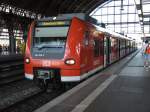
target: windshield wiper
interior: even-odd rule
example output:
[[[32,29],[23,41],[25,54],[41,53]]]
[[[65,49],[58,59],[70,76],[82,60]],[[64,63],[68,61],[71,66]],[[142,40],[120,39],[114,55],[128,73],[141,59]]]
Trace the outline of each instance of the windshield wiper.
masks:
[[[37,50],[40,50],[44,48],[63,48],[63,46],[41,46],[37,48],[39,49]]]

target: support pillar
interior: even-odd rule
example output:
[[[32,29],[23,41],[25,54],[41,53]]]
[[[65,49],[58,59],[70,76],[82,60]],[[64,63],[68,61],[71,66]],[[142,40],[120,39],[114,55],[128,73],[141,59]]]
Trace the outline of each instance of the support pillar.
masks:
[[[9,39],[9,52],[12,53],[16,53],[16,40],[14,36],[13,27],[11,26],[8,27]]]
[[[16,41],[13,30],[14,30],[14,20],[8,16],[6,15],[4,16],[6,25],[7,25],[9,37],[9,48],[8,46],[9,53],[13,53],[11,54],[16,53]]]

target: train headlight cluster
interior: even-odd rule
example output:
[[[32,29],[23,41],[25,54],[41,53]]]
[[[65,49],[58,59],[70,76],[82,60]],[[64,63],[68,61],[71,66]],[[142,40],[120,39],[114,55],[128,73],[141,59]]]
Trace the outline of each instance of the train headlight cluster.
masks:
[[[72,65],[76,64],[75,63],[75,60],[73,59],[67,59],[66,61],[65,59],[65,64]]]
[[[30,63],[30,59],[29,58],[25,58],[25,61],[28,65]]]

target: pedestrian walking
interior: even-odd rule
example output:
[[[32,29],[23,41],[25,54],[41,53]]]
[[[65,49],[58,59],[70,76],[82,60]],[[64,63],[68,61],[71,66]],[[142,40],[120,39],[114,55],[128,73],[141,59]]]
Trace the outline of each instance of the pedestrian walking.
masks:
[[[142,47],[142,51],[141,52],[143,56],[144,56],[146,48],[148,45],[146,42]]]
[[[144,55],[145,59],[144,66],[146,68],[150,68],[150,44],[148,44],[145,50]]]

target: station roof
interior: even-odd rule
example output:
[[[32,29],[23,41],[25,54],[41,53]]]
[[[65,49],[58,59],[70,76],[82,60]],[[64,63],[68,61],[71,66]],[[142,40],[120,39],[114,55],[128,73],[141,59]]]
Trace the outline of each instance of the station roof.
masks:
[[[74,13],[81,12],[89,14],[92,11],[101,4],[109,0],[1,0],[0,3],[2,3],[13,6],[27,10],[37,13],[42,14],[48,16],[52,16],[56,15],[60,13]]]
[[[149,9],[150,5],[150,0],[135,0],[135,4],[137,9],[138,15],[140,20],[141,28],[143,32],[144,34],[146,29],[146,33],[147,31],[149,34],[150,28],[150,7]]]

